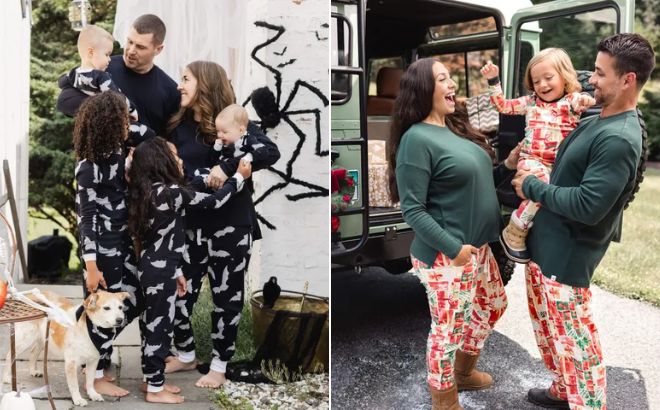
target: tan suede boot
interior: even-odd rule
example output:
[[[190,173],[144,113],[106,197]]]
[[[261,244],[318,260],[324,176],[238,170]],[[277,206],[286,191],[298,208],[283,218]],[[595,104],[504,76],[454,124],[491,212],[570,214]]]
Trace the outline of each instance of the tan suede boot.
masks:
[[[524,229],[517,226],[512,220],[508,224],[502,232],[499,239],[505,253],[509,259],[515,262],[524,264],[529,262],[530,256],[525,244],[528,233],[528,229]]]
[[[475,368],[479,355],[472,355],[457,349],[454,368],[455,381],[459,391],[470,390],[479,390],[486,389],[492,386],[493,380],[491,376],[487,373],[475,370]]]
[[[431,386],[429,386],[432,398],[432,410],[465,410],[459,403],[458,396],[458,391],[455,383],[451,388],[443,390],[437,390]]]

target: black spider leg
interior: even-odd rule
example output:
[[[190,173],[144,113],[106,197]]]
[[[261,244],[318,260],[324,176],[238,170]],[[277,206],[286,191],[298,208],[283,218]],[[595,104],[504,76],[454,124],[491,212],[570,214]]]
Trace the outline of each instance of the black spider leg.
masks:
[[[317,156],[328,156],[328,150],[321,151],[321,138],[322,136],[320,126],[320,109],[315,109],[309,110],[287,111],[287,110],[293,101],[301,87],[304,87],[316,95],[322,102],[325,108],[330,104],[327,98],[319,89],[304,81],[299,79],[295,83],[293,88],[281,112],[288,115],[297,114],[311,113],[315,115],[316,131],[316,141],[315,152]]]
[[[255,47],[250,55],[257,63],[275,75],[276,101],[278,108],[280,105],[281,93],[282,75],[280,71],[266,63],[257,57],[257,52],[268,45],[278,40],[286,30],[283,26],[276,26],[263,21],[258,21],[253,24],[258,27],[261,27],[276,31],[277,34],[263,43]]]
[[[311,110],[306,110],[292,111],[284,113],[287,117],[292,115],[303,114],[313,114],[315,117],[316,144],[315,147],[315,155],[323,157],[328,155],[329,151],[325,150],[321,151],[321,139],[322,137],[320,123],[321,117],[321,113],[319,109],[313,109]]]
[[[284,181],[272,186],[259,197],[254,203],[256,205],[266,199],[272,193],[285,187],[290,184],[299,185],[310,189],[313,191],[294,195],[286,195],[287,199],[294,201],[306,198],[317,197],[322,197],[330,195],[328,189],[322,187],[287,175],[283,172],[272,167],[268,167],[267,169],[282,178]]]

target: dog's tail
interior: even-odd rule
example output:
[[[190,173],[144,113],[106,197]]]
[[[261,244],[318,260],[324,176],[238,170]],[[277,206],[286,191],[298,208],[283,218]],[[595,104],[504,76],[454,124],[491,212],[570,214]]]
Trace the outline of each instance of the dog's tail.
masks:
[[[70,307],[73,306],[70,301],[66,298],[54,292],[46,290],[41,293],[44,297],[55,304],[62,309],[65,310]],[[44,304],[38,297],[33,294],[28,295],[28,297],[31,300],[37,303],[44,305]]]

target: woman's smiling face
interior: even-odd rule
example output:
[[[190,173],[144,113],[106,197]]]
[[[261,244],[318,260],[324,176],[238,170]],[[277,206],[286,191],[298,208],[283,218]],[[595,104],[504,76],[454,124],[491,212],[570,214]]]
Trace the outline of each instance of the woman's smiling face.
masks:
[[[441,62],[435,62],[432,68],[435,87],[433,97],[433,111],[439,114],[445,115],[453,113],[455,109],[455,90],[456,84],[451,78],[447,69]]]
[[[197,88],[197,80],[188,68],[186,68],[183,73],[180,83],[177,88],[181,94],[181,107],[187,108],[191,108],[193,103],[194,98],[196,94]]]

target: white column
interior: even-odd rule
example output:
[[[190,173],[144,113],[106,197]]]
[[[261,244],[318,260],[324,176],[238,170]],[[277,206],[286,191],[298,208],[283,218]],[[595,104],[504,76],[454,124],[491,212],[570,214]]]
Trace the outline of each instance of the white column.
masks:
[[[0,88],[5,96],[0,101],[0,160],[8,159],[17,206],[22,237],[27,239],[27,205],[28,183],[28,148],[30,65],[30,17],[28,9],[25,19],[22,15],[21,5],[19,1],[10,1],[3,5],[3,11],[0,15],[0,33],[7,56],[12,56],[0,63]],[[11,222],[11,211],[7,204],[2,210]],[[5,193],[6,189],[3,174],[0,183],[0,192]]]

